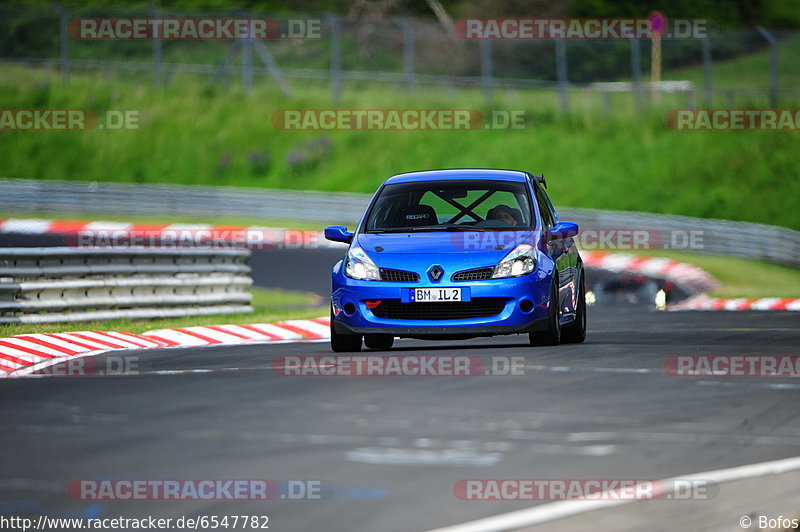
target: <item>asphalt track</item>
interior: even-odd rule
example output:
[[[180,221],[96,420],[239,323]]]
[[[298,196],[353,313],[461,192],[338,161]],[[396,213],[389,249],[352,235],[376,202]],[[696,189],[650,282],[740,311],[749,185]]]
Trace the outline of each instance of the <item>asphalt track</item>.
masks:
[[[129,356],[139,364],[136,375],[8,379],[0,384],[0,446],[3,450],[0,507],[4,514],[70,516],[270,515],[270,530],[383,531],[425,530],[541,504],[537,502],[462,502],[452,494],[455,481],[471,478],[659,478],[795,456],[800,445],[800,382],[786,378],[674,377],[663,371],[665,358],[674,355],[798,355],[800,317],[795,313],[667,313],[620,306],[590,308],[589,335],[586,344],[543,348],[528,347],[519,336],[457,342],[398,341],[393,354],[476,355],[488,363],[495,356],[524,357],[525,375],[461,377],[287,377],[270,370],[270,361],[281,355],[330,354],[325,342],[121,352],[97,357],[99,368],[111,357]],[[86,502],[69,499],[64,488],[71,480],[88,478],[147,479],[254,478],[324,480],[334,487],[333,497],[324,500],[248,502]],[[714,523],[735,531],[738,515],[730,515],[730,523]],[[647,502],[630,507],[631,512],[647,512]]]

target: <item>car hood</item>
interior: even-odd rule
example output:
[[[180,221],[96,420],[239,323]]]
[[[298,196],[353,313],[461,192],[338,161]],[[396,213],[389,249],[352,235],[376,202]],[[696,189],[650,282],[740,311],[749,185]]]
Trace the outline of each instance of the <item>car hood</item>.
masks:
[[[462,231],[427,233],[373,234],[359,234],[356,243],[375,259],[385,255],[410,254],[428,255],[435,254],[474,254],[478,253],[485,255],[487,259],[495,259],[499,260],[521,243],[529,242],[534,231]],[[381,251],[375,250],[382,247]]]

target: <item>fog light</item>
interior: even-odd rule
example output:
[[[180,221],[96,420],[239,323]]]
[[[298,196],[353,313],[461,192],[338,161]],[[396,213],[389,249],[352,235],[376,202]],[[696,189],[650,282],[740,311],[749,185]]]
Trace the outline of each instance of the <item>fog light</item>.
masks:
[[[346,303],[343,308],[344,312],[347,316],[352,316],[356,313],[356,308],[354,304],[352,303]]]

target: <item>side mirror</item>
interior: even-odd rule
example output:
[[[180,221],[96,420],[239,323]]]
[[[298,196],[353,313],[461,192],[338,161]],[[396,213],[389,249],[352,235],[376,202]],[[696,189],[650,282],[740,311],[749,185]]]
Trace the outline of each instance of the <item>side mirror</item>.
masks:
[[[568,238],[576,236],[579,232],[579,228],[578,224],[571,222],[558,222],[554,228],[549,231],[554,235],[561,238]]]
[[[324,235],[326,239],[331,241],[345,243],[351,243],[354,235],[355,234],[346,230],[348,229],[344,226],[329,226],[324,229]]]

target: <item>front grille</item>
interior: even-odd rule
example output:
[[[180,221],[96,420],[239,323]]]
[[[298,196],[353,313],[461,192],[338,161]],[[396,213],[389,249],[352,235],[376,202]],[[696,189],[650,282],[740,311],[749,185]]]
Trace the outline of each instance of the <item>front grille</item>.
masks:
[[[494,270],[493,266],[460,271],[455,273],[452,277],[452,281],[458,282],[465,281],[469,281],[486,280],[491,278]]]
[[[505,306],[507,298],[489,297],[491,298],[476,298],[468,302],[447,302],[403,303],[398,299],[383,299],[376,308],[371,310],[376,317],[388,319],[421,320],[449,320],[488,317],[500,314]]]
[[[389,282],[406,282],[410,283],[419,281],[419,275],[416,273],[407,271],[383,268],[380,269],[381,280]]]

